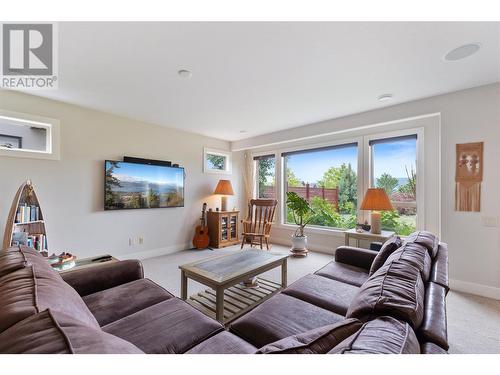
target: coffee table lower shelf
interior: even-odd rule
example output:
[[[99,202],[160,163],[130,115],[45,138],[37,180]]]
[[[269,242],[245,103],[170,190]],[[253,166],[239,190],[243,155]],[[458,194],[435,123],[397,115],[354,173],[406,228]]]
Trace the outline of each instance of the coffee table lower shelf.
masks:
[[[266,300],[278,292],[283,289],[281,284],[258,277],[259,286],[256,288],[248,288],[240,284],[235,285],[225,290],[224,291],[224,310],[223,314],[224,320],[224,325],[226,325],[248,311]],[[216,319],[216,292],[212,289],[206,289],[206,290],[191,296],[185,301],[198,310],[211,318]]]

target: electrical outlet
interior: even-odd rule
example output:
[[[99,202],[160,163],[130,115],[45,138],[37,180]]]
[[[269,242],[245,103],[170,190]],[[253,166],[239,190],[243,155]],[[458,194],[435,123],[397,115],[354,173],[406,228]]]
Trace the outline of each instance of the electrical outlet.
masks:
[[[138,239],[138,244],[141,245],[144,243],[144,238],[143,236],[139,236]]]
[[[488,227],[496,227],[497,225],[497,217],[483,216],[481,218],[482,224],[483,226]]]

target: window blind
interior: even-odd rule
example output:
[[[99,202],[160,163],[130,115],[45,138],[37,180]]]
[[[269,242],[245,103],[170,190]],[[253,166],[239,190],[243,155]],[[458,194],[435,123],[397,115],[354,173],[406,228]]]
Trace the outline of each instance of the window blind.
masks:
[[[345,144],[330,146],[316,148],[300,150],[287,152],[283,152],[280,156],[284,157],[301,154],[308,153],[316,152],[325,151],[338,149],[350,147],[356,147],[358,146],[357,142],[352,142],[354,143],[349,143]]]
[[[370,140],[369,143],[370,146],[378,144],[389,143],[400,141],[410,140],[417,139],[417,133],[412,135],[399,136],[397,137],[385,138]]]

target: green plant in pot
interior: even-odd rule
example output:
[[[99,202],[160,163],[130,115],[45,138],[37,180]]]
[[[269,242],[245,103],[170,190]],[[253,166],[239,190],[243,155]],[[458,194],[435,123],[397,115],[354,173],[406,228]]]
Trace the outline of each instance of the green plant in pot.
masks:
[[[287,199],[286,202],[288,208],[291,212],[295,223],[298,227],[292,237],[292,250],[293,256],[302,257],[306,256],[308,251],[307,248],[307,237],[304,233],[304,229],[309,222],[313,219],[315,214],[308,201],[301,197],[296,192],[286,192]]]

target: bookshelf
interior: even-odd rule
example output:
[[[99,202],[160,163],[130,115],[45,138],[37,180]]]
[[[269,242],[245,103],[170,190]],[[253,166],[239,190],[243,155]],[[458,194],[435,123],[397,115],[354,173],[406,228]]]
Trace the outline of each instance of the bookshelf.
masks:
[[[7,248],[20,242],[25,242],[26,245],[32,247],[46,255],[48,252],[47,239],[44,219],[38,198],[31,180],[26,180],[19,188],[13,200],[9,213],[6,224],[3,242],[3,249]]]

